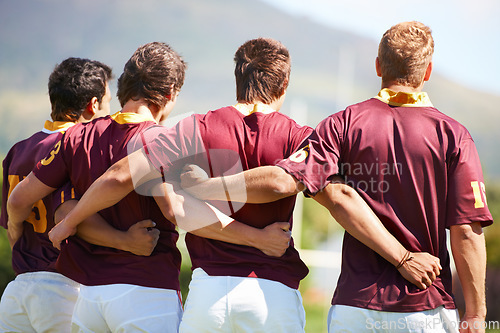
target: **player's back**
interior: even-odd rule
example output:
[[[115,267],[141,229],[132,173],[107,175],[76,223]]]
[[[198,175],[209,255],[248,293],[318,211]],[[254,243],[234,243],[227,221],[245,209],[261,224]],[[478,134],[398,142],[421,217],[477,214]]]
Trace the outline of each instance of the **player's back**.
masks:
[[[239,171],[235,166],[235,162],[241,163],[241,169],[246,170],[260,166],[273,165],[292,154],[313,130],[308,127],[301,127],[288,117],[278,112],[265,113],[261,112],[254,112],[248,115],[243,114],[233,107],[228,107],[209,112],[205,115],[197,115],[200,134],[209,158],[211,176],[215,177],[225,174],[230,170]],[[307,269],[292,244],[283,257],[278,260],[268,257],[257,249],[204,239],[188,234],[186,240],[194,266],[199,265],[210,275],[256,276],[281,282],[293,288],[297,288],[299,282],[307,273]],[[265,204],[248,204],[238,207],[236,203],[232,207],[237,207],[231,216],[238,221],[260,228],[275,222],[292,222],[292,215],[295,202],[294,196]]]
[[[18,274],[36,271],[55,271],[55,264],[59,251],[53,247],[48,237],[48,232],[54,225],[54,210],[60,202],[51,195],[42,199],[34,205],[33,212],[28,219],[22,236],[15,245],[12,252],[12,263],[14,271]],[[6,207],[8,196],[15,186],[30,173],[37,162],[44,158],[52,148],[55,142],[60,139],[61,131],[71,126],[73,122],[61,123],[52,123],[47,121],[43,130],[34,134],[30,137],[15,144],[10,150],[3,162],[3,173],[2,206],[0,223],[6,229],[8,219]]]
[[[123,283],[178,290],[178,274],[180,263],[180,255],[176,246],[178,235],[173,224],[165,219],[153,198],[141,196],[133,191],[117,204],[99,212],[114,228],[126,230],[135,223],[145,219],[150,219],[156,222],[160,233],[160,238],[156,247],[151,256],[145,257],[134,255],[128,252],[90,244],[77,237],[72,237],[66,246],[62,248],[57,267],[65,275],[85,285],[95,285],[115,283]],[[54,149],[54,159],[51,154],[37,166],[36,176],[49,186],[57,187],[62,179],[70,179],[77,193],[81,194],[114,163],[127,156],[127,144],[141,131],[154,124],[153,118],[131,113],[117,113],[111,116],[100,118],[85,124],[79,124],[66,133],[61,141]],[[61,174],[54,174],[54,170],[59,170]]]
[[[321,123],[316,130],[325,147],[335,146],[332,150],[341,152],[338,163],[340,173],[345,176],[348,184],[356,188],[384,224],[408,250],[428,252],[440,258],[444,268],[431,287],[423,292],[406,281],[391,265],[347,233],[345,233],[342,271],[334,297],[333,303],[397,312],[402,306],[415,311],[431,309],[443,305],[453,307],[451,284],[450,257],[447,251],[445,227],[476,218],[484,219],[489,215],[474,208],[475,199],[473,184],[483,182],[482,173],[476,149],[470,135],[464,127],[428,104],[395,105],[373,98],[331,116]],[[363,280],[350,278],[354,274],[364,276]]]

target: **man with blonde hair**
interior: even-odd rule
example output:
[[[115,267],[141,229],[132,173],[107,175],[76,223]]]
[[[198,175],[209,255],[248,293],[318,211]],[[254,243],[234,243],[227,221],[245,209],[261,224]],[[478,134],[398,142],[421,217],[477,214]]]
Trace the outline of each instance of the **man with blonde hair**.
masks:
[[[297,192],[297,182],[306,187],[306,192],[317,197],[326,190],[333,176],[341,174],[369,205],[387,228],[410,251],[431,253],[439,258],[443,269],[433,282],[426,280],[424,288],[412,285],[397,272],[415,258],[409,251],[395,267],[348,233],[344,236],[341,274],[334,294],[328,319],[330,332],[409,332],[458,332],[482,332],[486,313],[485,298],[485,278],[486,252],[482,227],[492,224],[492,217],[487,207],[481,166],[474,142],[465,127],[433,107],[427,94],[421,90],[431,74],[434,44],[430,28],[419,22],[404,22],[391,27],[382,37],[376,62],[376,72],[382,79],[382,88],[376,97],[349,107],[328,117],[317,126],[313,134],[296,153],[274,166],[252,169],[236,175],[210,179],[200,179],[192,170],[183,184],[200,184],[187,190],[202,199],[213,198],[214,189],[221,188],[221,183],[234,201],[241,183],[245,182],[247,202],[271,200]],[[465,313],[460,324],[452,293],[452,279],[449,254],[446,243],[446,229],[450,230],[451,247],[456,267],[462,286],[466,304]]]

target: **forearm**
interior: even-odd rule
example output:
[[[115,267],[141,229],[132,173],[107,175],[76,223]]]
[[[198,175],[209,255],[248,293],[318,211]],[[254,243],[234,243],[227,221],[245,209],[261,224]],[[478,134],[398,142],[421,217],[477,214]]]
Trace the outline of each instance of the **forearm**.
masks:
[[[202,237],[231,243],[241,245],[256,247],[257,241],[261,235],[261,230],[234,220],[232,222],[227,224],[224,226],[221,222],[217,222],[202,228],[191,231],[192,234]]]
[[[93,183],[84,194],[78,203],[70,213],[66,217],[65,222],[70,227],[77,227],[83,221],[100,211],[116,204],[134,189],[130,174],[128,167],[121,165],[113,166],[104,174]],[[88,230],[85,226],[83,230]]]
[[[298,193],[301,186],[294,177],[288,174],[281,168],[274,166],[264,166],[244,171],[244,172],[234,175],[212,178],[192,188],[186,189],[193,195],[203,200],[217,200],[252,203],[265,203],[275,201]]]
[[[198,236],[240,245],[252,246],[271,256],[281,256],[287,248],[290,237],[288,230],[290,226],[288,222],[278,222],[268,226],[263,229],[259,229],[234,220],[216,208],[191,196],[180,189],[174,189],[173,184],[162,184],[164,195],[155,198],[165,216],[184,230]]]
[[[14,188],[7,201],[7,210],[9,219],[9,223],[16,224],[22,224],[22,222],[28,218],[31,213],[34,204],[56,189],[43,184],[33,173],[30,173],[27,178],[22,181]]]
[[[458,275],[461,283],[466,306],[465,317],[477,317],[479,320],[483,320],[486,315],[485,289],[486,255],[486,250],[484,236],[481,226],[479,222],[475,222],[470,224],[457,225],[450,228],[450,237],[451,247]]]
[[[395,237],[389,232],[370,208],[354,189],[344,184],[330,184],[313,198],[327,208],[338,223],[351,235],[376,252],[396,267],[407,251]]]
[[[117,249],[124,250],[123,239],[125,238],[126,232],[115,229],[110,225],[98,214],[93,214],[78,225],[77,231],[76,235],[91,244],[115,248]],[[71,200],[63,203],[57,210],[55,214],[55,219],[56,223],[64,219],[77,204],[78,200]]]

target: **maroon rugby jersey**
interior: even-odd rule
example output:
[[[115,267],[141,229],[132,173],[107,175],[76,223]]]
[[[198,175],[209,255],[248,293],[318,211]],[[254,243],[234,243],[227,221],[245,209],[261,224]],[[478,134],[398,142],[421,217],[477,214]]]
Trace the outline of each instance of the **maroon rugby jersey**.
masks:
[[[301,150],[279,165],[306,185],[309,192],[316,193],[327,185],[331,176],[337,173],[344,175],[348,184],[355,187],[386,227],[408,250],[428,252],[440,258],[443,270],[432,286],[425,290],[420,290],[401,276],[395,267],[364,245],[345,232],[343,245],[341,274],[331,303],[385,311],[408,312],[433,309],[443,305],[447,308],[454,308],[449,254],[447,250],[445,229],[453,225],[481,221],[485,227],[493,222],[486,204],[481,166],[474,143],[469,133],[461,124],[433,108],[425,93],[416,94],[394,93],[384,88],[377,97],[352,106],[327,118],[318,125],[315,132]]]
[[[159,128],[145,132],[149,157],[155,167],[164,169],[166,175],[178,175],[174,180],[178,181],[179,172],[186,163],[195,163],[203,167],[213,177],[230,174],[232,170],[236,172],[266,165],[272,165],[293,153],[313,130],[308,127],[301,127],[288,117],[277,112],[254,112],[245,116],[234,107],[226,107],[201,115],[197,115],[183,120],[175,128],[168,130]],[[268,257],[258,249],[199,237],[188,233],[186,237],[186,242],[194,268],[200,267],[212,276],[237,276],[241,277],[252,276],[277,281],[293,288],[298,288],[299,282],[307,275],[308,269],[301,260],[297,251],[293,246],[293,241],[282,258]],[[261,229],[274,222],[285,221],[292,223],[292,214],[296,196],[265,204],[243,204],[233,203],[231,216],[236,220]],[[205,163],[208,157],[209,164]]]
[[[160,230],[160,237],[157,245],[151,256],[137,256],[131,253],[110,248],[90,244],[77,237],[69,237],[67,244],[63,244],[57,264],[57,268],[61,273],[74,280],[85,285],[98,285],[124,283],[150,287],[179,290],[180,253],[176,246],[178,235],[173,224],[165,219],[152,197],[139,196],[136,192],[132,192],[117,204],[99,213],[114,227],[121,230],[126,230],[139,220],[150,219],[157,223],[156,227]],[[113,115],[97,119],[89,123],[76,125],[66,132],[61,141],[55,145],[52,152],[43,160],[39,162],[34,170],[35,176],[45,184],[52,187],[58,187],[69,179],[78,193],[84,193],[92,183],[114,163],[127,155],[127,144],[140,131],[154,124],[153,119],[139,114],[119,112]]]
[[[71,187],[69,186],[55,192],[36,203],[30,216],[24,223],[23,235],[14,246],[12,252],[12,266],[16,274],[39,271],[55,271],[55,263],[60,251],[53,247],[48,237],[48,233],[54,225],[54,218],[53,213],[59,204],[71,195]],[[0,221],[2,227],[7,228],[8,217],[6,207],[8,197],[16,185],[30,173],[38,161],[44,158],[61,136],[61,132],[74,125],[74,122],[56,122],[46,121],[43,130],[22,141],[15,144],[10,150],[3,162],[3,170],[2,207]],[[61,202],[61,193],[63,193],[63,199]]]

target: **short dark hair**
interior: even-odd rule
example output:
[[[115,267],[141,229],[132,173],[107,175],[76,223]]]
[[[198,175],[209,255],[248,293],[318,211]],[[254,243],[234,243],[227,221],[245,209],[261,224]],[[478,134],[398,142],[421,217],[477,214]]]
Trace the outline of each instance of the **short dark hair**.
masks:
[[[246,42],[236,51],[234,59],[235,63],[235,69],[237,100],[241,102],[252,102],[259,101],[268,104],[279,98],[287,87],[291,69],[291,63],[288,49],[280,42],[270,38],[257,38]]]
[[[106,92],[106,86],[108,82],[112,77],[112,69],[106,65],[100,62],[81,58],[71,57],[56,65],[49,78],[48,86],[49,96],[52,108],[51,117],[53,121],[77,121],[93,97],[96,97],[100,103]]]
[[[186,64],[183,60],[169,45],[159,42],[152,42],[139,47],[125,65],[123,73],[118,80],[118,90],[117,95],[122,108],[129,99],[136,100],[143,98],[150,103],[158,107],[163,108],[174,93],[180,91],[184,81]]]

